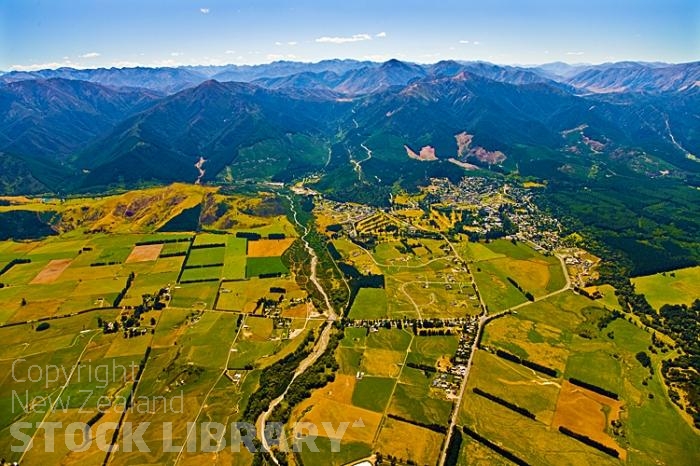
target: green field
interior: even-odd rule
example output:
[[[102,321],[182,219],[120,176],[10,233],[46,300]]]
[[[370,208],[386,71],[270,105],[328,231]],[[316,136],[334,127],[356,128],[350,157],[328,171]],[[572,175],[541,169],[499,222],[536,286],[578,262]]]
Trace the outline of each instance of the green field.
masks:
[[[404,352],[404,354],[409,347],[413,337],[409,330],[405,330],[393,329],[389,330],[381,327],[377,332],[370,332],[370,333],[366,340],[366,347]]]
[[[208,233],[201,233],[195,236],[195,240],[193,244],[195,246],[205,245],[220,244],[226,244],[227,240],[227,235]]]
[[[186,266],[195,266],[217,264],[223,264],[225,255],[226,248],[222,247],[218,247],[214,248],[191,249],[187,260]]]
[[[479,263],[473,267],[474,278],[479,288],[482,298],[490,312],[497,312],[523,303],[527,301],[524,295],[508,281],[503,271],[495,264],[488,261],[484,261]]]
[[[475,262],[496,259],[505,257],[505,254],[496,252],[485,244],[480,242],[469,242],[465,241],[460,244],[460,250],[464,256],[465,259]]]
[[[246,270],[246,253],[247,243],[246,239],[234,237],[230,234],[227,238],[227,243],[225,255],[224,268],[222,274],[224,278],[229,280],[245,278]]]
[[[283,297],[282,307],[286,307],[291,299],[302,300],[306,297],[306,293],[299,288],[296,282],[288,278],[282,277],[278,278],[266,278],[264,279],[254,278],[247,280],[230,281],[222,282],[217,308],[224,310],[229,310],[249,313],[256,309],[259,298],[264,298],[276,301]],[[271,292],[272,288],[280,288],[285,290],[285,293]]]
[[[163,249],[161,251],[161,256],[168,254],[174,254],[178,253],[182,254],[186,253],[190,246],[190,242],[176,242],[174,243],[167,243],[163,245]]]
[[[648,276],[634,278],[632,280],[637,292],[643,294],[651,305],[657,310],[665,304],[684,304],[689,305],[697,299],[700,299],[700,266],[676,270],[672,272],[666,272]]]
[[[391,378],[373,377],[367,376],[357,381],[355,388],[352,395],[352,401],[353,405],[370,410],[378,412],[383,412],[388,404],[393,390],[397,380]]]
[[[435,367],[439,358],[451,358],[455,353],[458,347],[459,339],[457,335],[451,335],[449,336],[416,336],[413,340],[407,362],[418,364],[422,364]]]
[[[185,284],[177,285],[173,291],[173,296],[171,306],[183,308],[211,309],[219,286],[219,282],[206,282],[202,283]]]
[[[265,274],[287,274],[290,272],[283,263],[280,257],[248,257],[246,261],[246,278],[256,277]]]
[[[222,266],[217,266],[215,267],[209,267],[191,268],[185,269],[181,277],[181,282],[195,281],[200,280],[217,280],[217,281],[221,278]]]
[[[372,454],[372,450],[371,446],[361,443],[355,442],[341,442],[339,452],[331,452],[331,441],[326,437],[319,436],[315,439],[314,444],[319,451],[313,451],[304,444],[301,449],[300,454],[305,466],[342,466],[360,458],[368,457]]]
[[[353,320],[374,319],[381,319],[387,317],[387,298],[384,288],[360,288],[353,304],[348,317]]]
[[[430,385],[432,380],[431,374],[408,367],[403,369],[401,381],[397,385],[389,408],[389,412],[420,423],[429,424],[446,425],[449,421],[449,417],[452,410],[452,403],[435,397],[431,393]]]

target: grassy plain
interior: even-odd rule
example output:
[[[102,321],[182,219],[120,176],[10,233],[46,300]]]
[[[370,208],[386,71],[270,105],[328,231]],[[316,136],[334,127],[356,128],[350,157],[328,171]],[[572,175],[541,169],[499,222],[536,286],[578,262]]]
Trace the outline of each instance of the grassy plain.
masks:
[[[292,278],[280,277],[278,278],[252,278],[248,280],[228,281],[222,283],[217,308],[224,310],[230,310],[251,313],[256,309],[259,299],[263,298],[277,301],[284,296],[284,307],[289,306],[289,300],[303,300],[306,296],[306,292],[300,289],[297,283]],[[279,289],[286,290],[280,294]]]
[[[648,276],[633,278],[632,282],[635,286],[637,292],[643,294],[651,305],[657,310],[665,304],[685,304],[689,305],[697,299],[700,299],[700,288],[697,283],[700,283],[700,266],[697,266]]]
[[[287,274],[290,272],[283,263],[280,257],[248,257],[246,261],[246,278],[256,277],[265,274]]]
[[[349,313],[349,318],[355,320],[364,320],[381,319],[387,317],[387,298],[384,288],[361,288],[358,293]]]
[[[357,381],[351,400],[353,405],[373,411],[378,412],[382,412],[386,409],[396,382],[394,378],[387,378],[366,376]]]
[[[405,462],[410,460],[417,464],[435,464],[438,459],[442,442],[445,436],[424,428],[400,421],[392,419],[386,419],[379,436],[376,447],[378,451],[385,455],[391,455],[401,460],[398,461]]]

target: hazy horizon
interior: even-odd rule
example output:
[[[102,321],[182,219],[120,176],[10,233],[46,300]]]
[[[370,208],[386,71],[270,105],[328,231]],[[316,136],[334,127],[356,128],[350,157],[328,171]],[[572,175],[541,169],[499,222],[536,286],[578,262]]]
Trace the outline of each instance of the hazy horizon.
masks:
[[[350,58],[327,58],[315,61],[293,60],[277,60],[265,62],[245,64],[225,63],[215,65],[211,64],[156,65],[112,66],[69,66],[63,65],[43,68],[25,69],[0,69],[1,73],[8,73],[13,71],[22,72],[28,72],[46,70],[66,69],[85,70],[108,69],[124,69],[143,68],[147,69],[170,68],[227,67],[251,67],[272,65],[278,63],[295,63],[312,65],[332,60],[365,62],[379,64],[393,60],[425,66],[433,65],[443,61],[454,61],[462,63],[486,63],[501,66],[532,68],[555,64],[560,64],[574,67],[597,66],[608,64],[625,63],[635,63],[669,65],[679,65],[699,61],[685,62],[671,62],[636,60],[624,60],[593,63],[585,62],[566,62],[561,60],[539,63],[528,63],[524,64],[514,63],[510,64],[493,62],[484,60],[465,60],[447,57],[440,60],[428,62],[411,61],[391,57],[381,61]]]
[[[131,0],[95,2],[84,0],[30,3],[22,0],[6,0],[0,6],[0,71],[33,70],[64,67],[83,68],[243,65],[264,64],[280,60],[306,62],[337,58],[383,62],[391,58],[418,63],[432,63],[447,59],[523,66],[556,62],[591,64],[625,61],[682,63],[700,60],[700,4],[689,0],[655,1],[651,0],[589,1],[576,0],[565,4],[554,0],[496,1],[490,2],[447,0],[434,4],[419,0],[407,0],[398,4],[389,0],[334,2],[271,0],[141,1]]]

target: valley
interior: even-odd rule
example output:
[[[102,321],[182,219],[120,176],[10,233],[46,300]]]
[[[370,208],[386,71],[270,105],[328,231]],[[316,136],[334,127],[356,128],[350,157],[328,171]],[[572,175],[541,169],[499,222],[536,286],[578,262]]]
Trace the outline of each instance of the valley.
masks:
[[[565,236],[558,220],[537,208],[531,198],[540,185],[520,186],[471,177],[456,185],[437,178],[416,194],[396,193],[390,209],[335,201],[322,196],[291,194],[286,187],[257,185],[255,194],[230,193],[218,187],[178,184],[92,199],[7,198],[1,216],[23,211],[43,216],[55,234],[0,242],[0,332],[6,344],[0,363],[10,375],[0,386],[6,408],[0,429],[7,433],[13,423],[28,422],[24,431],[35,446],[14,454],[10,435],[0,445],[3,455],[25,463],[63,461],[71,464],[200,463],[350,464],[370,456],[407,464],[474,464],[518,459],[529,464],[559,464],[563,462],[695,464],[688,447],[700,443],[689,416],[670,400],[664,362],[685,353],[665,335],[662,340],[636,314],[608,308],[612,291],[600,286],[604,296],[589,297],[590,283],[598,278],[598,260]],[[342,437],[320,431],[315,441],[320,451],[286,452],[277,439],[258,437],[267,453],[253,453],[229,443],[238,421],[260,426],[281,421],[289,434],[306,422],[349,423]],[[82,451],[44,448],[45,426],[55,422],[85,422],[96,439],[114,425],[113,450],[106,454],[94,444]],[[132,435],[123,429],[151,422],[141,437],[151,453],[125,447]],[[107,364],[123,369],[116,377],[89,378]],[[694,269],[647,280],[675,279],[685,286]],[[668,428],[651,430],[645,420],[651,417]],[[205,439],[217,448],[191,450],[189,444],[204,445]],[[225,429],[198,435],[213,422]],[[46,377],[36,380],[35,368],[44,368]],[[165,437],[172,447],[165,452],[159,445]],[[309,190],[297,184],[295,193]]]
[[[0,465],[327,466],[696,466],[700,461],[700,70],[698,0],[518,1],[301,2],[285,0],[176,2],[107,0],[91,2],[4,0],[0,6],[0,126]]]

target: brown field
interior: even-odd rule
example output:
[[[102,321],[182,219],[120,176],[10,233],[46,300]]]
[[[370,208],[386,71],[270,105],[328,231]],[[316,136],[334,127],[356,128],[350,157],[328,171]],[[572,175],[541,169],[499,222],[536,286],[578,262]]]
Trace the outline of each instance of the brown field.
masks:
[[[416,464],[422,465],[427,464],[436,464],[439,456],[443,440],[443,435],[424,428],[418,427],[411,424],[388,418],[383,426],[375,449],[385,455],[391,455],[398,458],[401,464],[406,462],[410,459]]]
[[[153,261],[157,260],[163,248],[163,244],[155,244],[151,245],[144,245],[134,246],[130,254],[127,258],[125,262],[128,263],[140,262]]]
[[[51,300],[31,301],[26,305],[19,307],[9,320],[9,321],[14,322],[34,320],[44,317],[53,315],[57,313],[61,305],[65,301],[62,299],[55,299]]]
[[[58,409],[50,415],[49,422],[62,422],[63,426],[56,429],[53,444],[53,449],[49,449],[46,440],[46,433],[44,429],[39,429],[34,440],[34,445],[28,452],[23,462],[27,464],[52,464],[75,465],[93,465],[98,466],[104,463],[105,452],[100,450],[94,438],[87,450],[81,452],[69,450],[64,439],[66,427],[73,422],[86,422],[91,416],[87,407],[83,412],[79,409]],[[94,436],[100,424],[118,421],[121,413],[114,409],[107,409],[104,416],[95,424],[91,428],[91,435]],[[75,437],[76,443],[80,445],[82,438],[79,432]],[[103,440],[110,441],[112,431],[109,430]]]
[[[313,310],[313,306],[306,303],[303,303],[286,309],[282,311],[281,316],[284,317],[302,319],[306,318],[309,310]]]
[[[362,360],[362,370],[369,375],[388,377],[398,377],[400,370],[400,365],[404,360],[404,353],[396,351],[381,349],[369,348],[365,350]]]
[[[552,425],[553,429],[563,426],[619,451],[621,459],[625,460],[627,452],[618,445],[611,436],[604,432],[609,423],[619,418],[622,403],[565,381],[562,386]]]
[[[47,284],[52,283],[62,274],[64,270],[68,268],[72,261],[72,259],[59,259],[55,260],[51,260],[29,284]]]
[[[517,260],[509,258],[505,259],[497,260],[500,268],[509,276],[513,277],[525,290],[538,290],[546,288],[548,282],[550,278],[549,265],[546,261],[540,260]]]
[[[118,357],[132,355],[144,354],[148,347],[152,342],[150,332],[149,334],[127,339],[123,338],[121,334],[118,332],[114,335],[110,335],[111,343],[104,357]]]
[[[342,439],[346,442],[360,442],[371,444],[379,427],[382,418],[381,414],[351,405],[352,395],[356,381],[354,376],[344,375],[338,375],[334,382],[321,389],[314,392],[311,397],[295,408],[292,418],[293,422],[311,422],[319,427],[319,435],[328,436],[321,426],[323,422],[330,422],[335,429],[342,422],[351,423]],[[364,426],[353,426],[354,423],[361,419]]]
[[[248,242],[248,248],[247,255],[250,257],[274,257],[281,256],[291,245],[294,241],[293,237],[277,240],[270,240],[268,239]]]
[[[338,402],[348,404],[352,404],[352,397],[356,382],[356,377],[348,375],[343,375],[339,374],[334,381],[323,388],[319,390],[320,395]]]
[[[339,403],[335,401],[327,399],[323,399],[317,401],[313,406],[303,405],[308,411],[300,418],[300,422],[309,422],[319,427],[319,435],[324,436],[329,436],[323,427],[323,423],[329,423],[335,430],[344,422],[350,423],[342,438],[342,442],[358,442],[371,444],[378,429],[382,417],[380,413],[377,413],[347,404]],[[361,424],[354,426],[355,422],[362,420]]]

